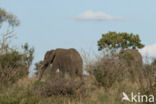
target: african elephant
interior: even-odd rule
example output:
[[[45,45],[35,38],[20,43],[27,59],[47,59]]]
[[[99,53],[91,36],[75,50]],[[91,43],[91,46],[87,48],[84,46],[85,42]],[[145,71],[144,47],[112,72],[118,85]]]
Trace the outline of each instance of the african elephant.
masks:
[[[139,85],[143,87],[143,81],[142,81],[144,77],[143,72],[143,62],[142,57],[138,50],[134,49],[128,49],[126,50],[121,50],[119,54],[120,63],[125,66],[123,67],[126,71],[127,68],[127,71],[132,75],[131,79],[132,78],[136,80],[141,84]]]
[[[41,79],[44,72],[49,65],[52,64],[51,71],[51,75],[54,76],[55,76],[56,71],[58,68],[60,72],[61,72],[64,78],[65,73],[69,73],[70,76],[73,77],[76,75],[78,75],[82,80],[82,76],[83,70],[82,72],[83,67],[83,63],[82,59],[80,55],[76,50],[72,48],[68,49],[64,49],[58,48],[59,49],[47,51],[44,57],[43,67],[42,65],[41,70],[39,77],[39,81]]]
[[[128,65],[131,65],[136,66],[141,68],[142,64],[143,64],[142,59],[142,57],[138,50],[134,49],[128,49],[124,50],[121,50],[119,54],[119,57],[120,59],[125,61]]]

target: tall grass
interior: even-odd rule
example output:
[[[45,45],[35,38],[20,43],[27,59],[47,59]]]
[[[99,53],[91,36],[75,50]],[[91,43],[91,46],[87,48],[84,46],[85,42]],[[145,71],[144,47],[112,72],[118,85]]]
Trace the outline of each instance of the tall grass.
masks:
[[[86,55],[90,53],[83,53],[83,57],[85,65],[85,70],[89,73],[84,76],[84,80],[82,84],[80,78],[71,79],[70,77],[62,78],[58,76],[50,80],[46,79],[46,76],[42,81],[38,81],[37,78],[31,78],[25,77],[20,79],[15,83],[9,86],[5,87],[0,87],[0,104],[123,104],[132,104],[128,102],[121,102],[122,96],[122,92],[126,92],[128,95],[132,92],[136,93],[139,92],[143,94],[152,94],[156,97],[156,65],[154,60],[152,64],[143,64],[139,67],[135,65],[136,63],[130,55],[126,56],[126,60],[119,59],[119,54],[107,55],[95,55],[93,59],[91,55]],[[139,103],[142,104],[149,104],[147,103]],[[48,73],[44,75],[47,76]]]

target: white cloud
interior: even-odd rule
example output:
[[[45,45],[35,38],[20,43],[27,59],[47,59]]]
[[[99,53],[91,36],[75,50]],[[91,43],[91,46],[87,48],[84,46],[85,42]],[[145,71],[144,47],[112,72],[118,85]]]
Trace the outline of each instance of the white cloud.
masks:
[[[114,20],[123,20],[123,17],[119,16],[114,16],[107,14],[103,12],[98,11],[100,12],[86,11],[82,13],[75,17],[75,19],[80,20],[92,20],[101,21]]]
[[[142,55],[144,56],[156,58],[156,43],[151,45],[146,46],[142,49],[139,50]]]

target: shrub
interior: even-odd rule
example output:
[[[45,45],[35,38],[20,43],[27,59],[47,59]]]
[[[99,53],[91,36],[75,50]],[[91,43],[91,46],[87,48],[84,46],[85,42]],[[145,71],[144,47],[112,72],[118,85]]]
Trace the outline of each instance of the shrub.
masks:
[[[124,70],[125,72],[124,68],[121,67],[120,63],[119,59],[118,61],[115,57],[108,57],[106,56],[102,58],[95,64],[97,65],[93,67],[93,72],[92,72],[95,77],[97,81],[99,86],[102,86],[107,89],[111,87],[112,87],[112,86],[116,81],[119,82],[123,80],[124,78]]]
[[[28,75],[28,71],[24,64],[23,62],[22,64],[21,58],[22,60],[22,56],[19,52],[15,51],[12,51],[14,52],[7,53],[3,55],[0,56],[0,77],[1,83],[3,83],[4,84],[9,82],[12,83],[16,82],[16,81],[26,75]]]
[[[131,81],[132,82],[140,83],[140,86],[142,86],[142,82],[143,83],[141,79],[143,78],[143,70],[142,57],[138,51],[133,49],[128,49],[126,50],[121,50],[119,54],[118,53],[114,54],[114,53],[109,55],[105,55],[97,60],[97,62],[93,65],[95,66],[89,67],[93,69],[92,70],[90,73],[90,74],[94,75],[98,83],[98,85],[102,86],[107,89],[107,88],[111,88],[115,82],[117,82],[119,83],[125,79],[127,79]]]
[[[144,78],[142,80],[144,81],[145,85],[145,87],[141,89],[143,92],[152,94],[156,96],[156,65],[154,64],[148,65],[150,64],[145,64],[143,70],[144,68],[144,72],[143,75],[144,73]]]
[[[0,96],[0,104],[20,104],[20,98],[18,97],[13,97],[15,96],[10,97],[4,96]]]
[[[83,84],[81,80],[77,79],[72,80],[74,79],[60,78],[57,77],[51,80],[48,80],[48,81],[44,83],[40,82],[36,82],[35,86],[36,85],[37,85],[36,88],[38,92],[39,90],[40,94],[40,95],[49,97],[50,96],[68,96],[72,97],[85,96],[87,89],[85,85],[86,84]]]
[[[39,98],[35,96],[29,96],[31,97],[23,98],[20,104],[38,104],[39,102]]]
[[[22,79],[21,78],[26,76],[27,75],[28,75],[29,68],[32,62],[34,50],[33,48],[29,48],[27,43],[23,47],[23,52],[18,51],[14,49],[10,50],[3,54],[0,54],[0,84],[2,85],[6,85],[10,83],[10,84],[15,83],[18,79]]]

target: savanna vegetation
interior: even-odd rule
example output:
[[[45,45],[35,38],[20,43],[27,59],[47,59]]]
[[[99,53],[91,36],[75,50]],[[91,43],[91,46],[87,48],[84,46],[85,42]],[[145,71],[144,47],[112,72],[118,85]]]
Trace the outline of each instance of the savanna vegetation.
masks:
[[[3,9],[0,9],[0,30],[4,29],[0,33],[1,38],[0,39],[0,104],[136,104],[138,103],[132,102],[122,101],[122,93],[125,92],[129,95],[132,91],[137,94],[139,92],[142,94],[150,95],[151,94],[156,97],[156,59],[151,63],[143,63],[140,54],[136,49],[143,48],[144,46],[141,42],[139,35],[137,35],[126,33],[122,33],[110,32],[101,35],[103,36],[98,41],[98,46],[99,54],[94,56],[95,58],[88,57],[90,53],[84,52],[80,54],[83,58],[84,68],[88,73],[83,75],[83,85],[81,82],[80,78],[71,79],[68,75],[64,78],[61,78],[57,72],[55,77],[51,79],[49,67],[45,73],[41,81],[37,79],[43,62],[42,60],[35,64],[35,68],[36,72],[33,78],[28,77],[30,67],[32,63],[34,56],[34,48],[30,47],[27,43],[18,48],[11,47],[11,45],[8,41],[15,37],[13,36],[15,27],[19,26],[20,22],[13,14],[9,13]],[[138,104],[142,104],[154,104],[156,103],[142,102]]]

